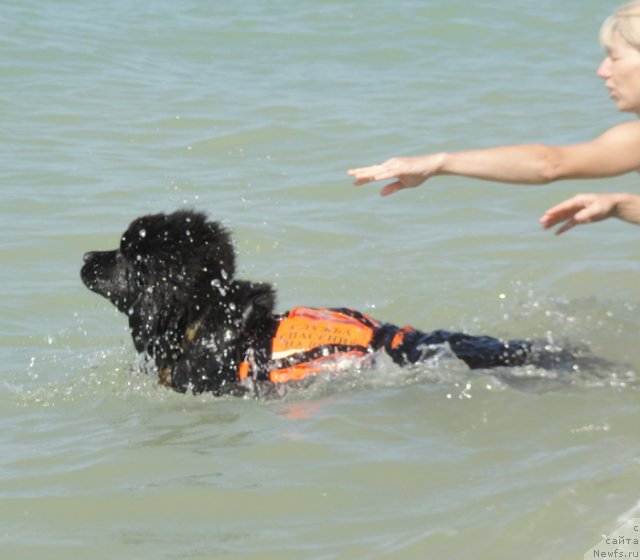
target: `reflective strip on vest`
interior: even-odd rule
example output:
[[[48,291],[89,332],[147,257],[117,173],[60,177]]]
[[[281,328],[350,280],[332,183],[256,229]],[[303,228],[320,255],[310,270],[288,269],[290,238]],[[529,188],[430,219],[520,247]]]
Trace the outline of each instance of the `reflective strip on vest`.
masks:
[[[283,383],[291,381],[299,381],[311,375],[333,371],[337,371],[351,367],[357,364],[368,353],[360,350],[352,350],[354,351],[344,352],[319,358],[284,368],[272,370],[269,374],[269,380],[274,383]]]

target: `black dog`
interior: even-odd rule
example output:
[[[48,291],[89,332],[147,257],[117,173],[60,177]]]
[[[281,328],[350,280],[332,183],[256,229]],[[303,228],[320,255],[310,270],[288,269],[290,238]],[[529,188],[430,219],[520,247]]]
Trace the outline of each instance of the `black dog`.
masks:
[[[111,301],[128,318],[135,349],[154,357],[161,383],[180,391],[244,394],[252,382],[279,383],[302,379],[321,371],[368,366],[378,353],[385,352],[398,364],[404,366],[425,361],[442,350],[445,344],[472,369],[522,365],[532,357],[532,345],[523,341],[501,341],[492,337],[474,336],[440,330],[428,333],[411,328],[385,324],[352,309],[315,309],[300,307],[280,315],[274,315],[275,293],[269,284],[235,279],[235,253],[229,232],[217,222],[208,221],[205,214],[192,211],[178,211],[171,214],[148,215],[134,220],[122,237],[118,250],[85,253],[81,277],[86,287]]]

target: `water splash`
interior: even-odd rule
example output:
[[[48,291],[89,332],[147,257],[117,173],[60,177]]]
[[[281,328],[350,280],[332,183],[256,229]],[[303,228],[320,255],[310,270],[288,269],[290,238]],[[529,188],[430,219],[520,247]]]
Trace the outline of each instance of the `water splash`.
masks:
[[[473,372],[449,353],[442,352],[426,363],[409,368],[401,368],[383,356],[373,369],[349,368],[285,386],[252,386],[252,396],[267,399],[315,399],[341,392],[398,388],[419,384],[440,388],[446,398],[468,400],[479,392],[518,390],[537,394],[557,390],[637,390],[640,386],[640,350],[635,342],[640,323],[637,305],[629,302],[586,298],[578,299],[541,297],[517,284],[512,290],[500,290],[494,316],[473,317],[460,327],[469,332],[488,332],[534,340],[555,353],[553,363]],[[155,365],[149,360],[135,355],[127,327],[122,327],[115,343],[112,337],[96,339],[99,329],[85,324],[76,312],[76,326],[44,336],[44,344],[33,344],[32,354],[25,358],[24,368],[6,376],[3,382],[12,400],[18,405],[47,407],[109,395],[119,398],[141,395],[151,400],[169,398],[170,391],[158,389]]]

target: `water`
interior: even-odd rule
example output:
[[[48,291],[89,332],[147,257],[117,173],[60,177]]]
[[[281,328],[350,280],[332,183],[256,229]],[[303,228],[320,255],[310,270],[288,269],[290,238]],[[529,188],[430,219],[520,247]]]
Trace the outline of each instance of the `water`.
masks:
[[[637,229],[615,221],[577,229],[560,238],[541,232],[536,219],[547,207],[579,191],[638,191],[637,176],[541,187],[516,187],[441,177],[418,189],[381,200],[375,186],[353,188],[345,170],[391,157],[523,141],[562,143],[589,139],[620,120],[595,72],[601,57],[596,32],[615,2],[425,1],[223,3],[167,0],[150,3],[5,0],[0,8],[2,105],[1,308],[2,375],[0,385],[0,550],[5,558],[262,558],[578,558],[629,517],[639,516],[639,346]],[[390,366],[368,375],[325,381],[277,400],[261,401],[182,396],[158,389],[141,371],[122,316],[81,285],[78,274],[84,251],[114,247],[127,224],[137,215],[185,206],[201,208],[234,229],[242,276],[276,284],[280,310],[297,305],[353,305],[385,321],[514,337],[539,337],[585,345],[613,364],[570,374],[532,370],[471,374],[457,363],[405,373]]]

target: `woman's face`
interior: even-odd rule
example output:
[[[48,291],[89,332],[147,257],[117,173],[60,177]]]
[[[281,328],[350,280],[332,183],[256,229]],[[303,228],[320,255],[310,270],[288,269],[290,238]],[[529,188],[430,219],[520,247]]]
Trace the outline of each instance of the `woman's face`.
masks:
[[[597,75],[605,81],[605,85],[609,91],[609,97],[615,100],[618,111],[637,113],[640,117],[640,51],[632,46],[617,33],[612,36],[610,44],[607,49],[607,55],[598,69]]]

